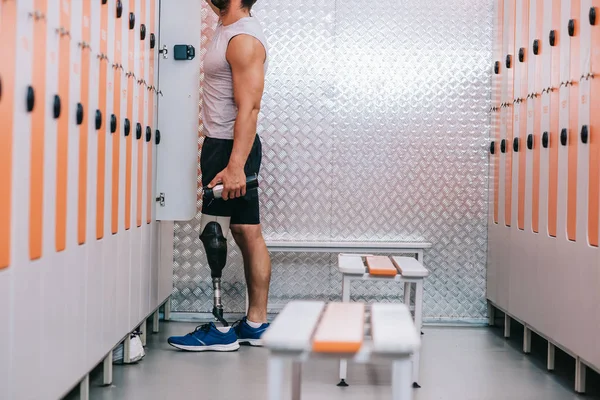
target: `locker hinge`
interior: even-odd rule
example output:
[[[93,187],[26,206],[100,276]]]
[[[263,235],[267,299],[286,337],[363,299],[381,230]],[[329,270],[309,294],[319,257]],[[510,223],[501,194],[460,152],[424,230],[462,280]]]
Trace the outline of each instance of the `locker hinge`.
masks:
[[[160,193],[160,195],[156,198],[156,202],[159,202],[159,205],[162,207],[166,206],[165,205],[165,193]]]

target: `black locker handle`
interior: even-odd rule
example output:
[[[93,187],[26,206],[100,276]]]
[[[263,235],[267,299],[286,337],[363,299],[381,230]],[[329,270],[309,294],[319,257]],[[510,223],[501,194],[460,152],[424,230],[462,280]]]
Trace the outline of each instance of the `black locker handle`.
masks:
[[[497,76],[500,72],[500,66],[502,64],[498,61],[496,61],[494,67],[494,72]]]
[[[112,114],[111,117],[110,127],[111,133],[115,133],[117,129],[117,118],[115,114]]]
[[[28,86],[27,91],[26,103],[27,109],[28,112],[32,112],[34,108],[35,102],[35,92],[33,87],[32,86]]]
[[[581,139],[582,143],[587,144],[589,139],[589,129],[587,125],[583,125],[581,129]]]
[[[533,43],[533,51],[535,55],[539,55],[540,51],[540,41],[539,39],[535,39]]]
[[[490,145],[490,149],[489,150],[492,155],[494,155],[496,151],[496,145],[495,141],[492,141]]]
[[[102,5],[103,5],[107,4],[108,0],[102,0]]]
[[[134,29],[135,25],[136,18],[134,13],[130,13],[129,16],[129,28],[130,30]]]
[[[549,42],[550,46],[554,47],[556,44],[557,35],[556,30],[551,30],[549,36]]]
[[[510,54],[506,56],[506,66],[509,70],[512,66],[512,54],[511,56]]]
[[[123,9],[123,5],[121,0],[117,0],[116,5],[116,18],[118,19],[122,17]]]
[[[150,127],[148,125],[146,128],[146,138],[145,136],[146,142],[150,142],[152,137],[152,131]]]
[[[56,120],[57,119],[60,117],[61,111],[61,100],[59,96],[57,95],[54,96],[53,109],[53,116]]]
[[[137,123],[136,126],[136,139],[139,140],[141,139],[142,135],[142,127],[140,123]]]
[[[76,121],[77,125],[81,125],[83,123],[84,113],[84,109],[82,104],[80,103],[77,104],[76,117]]]
[[[576,23],[574,19],[570,19],[568,23],[568,33],[570,37],[574,37],[575,35],[575,25]]]
[[[129,119],[127,118],[126,117],[124,124],[124,133],[125,137],[129,136],[130,134],[131,128],[131,124]]]
[[[506,139],[502,139],[500,147],[501,153],[506,153]]]
[[[2,80],[0,75],[0,102],[2,98]]]
[[[142,41],[145,40],[146,36],[146,28],[145,24],[141,24],[140,29],[140,38]]]
[[[520,141],[518,137],[517,137],[513,139],[513,151],[515,152],[519,152],[520,148]]]
[[[548,132],[544,132],[542,136],[542,145],[544,148],[548,148],[549,146],[549,134]]]
[[[527,138],[527,148],[530,150],[532,150],[534,146],[534,138],[533,134],[529,134]]]
[[[562,146],[567,146],[568,142],[568,130],[565,128],[561,130],[560,139],[560,141]]]
[[[524,62],[525,58],[525,48],[521,47],[519,50],[519,60],[522,64]]]
[[[592,26],[595,26],[596,24],[596,9],[595,7],[591,7],[589,13],[589,21]]]
[[[161,135],[160,130],[157,129],[155,133],[155,141],[156,145],[159,145],[161,141]]]
[[[150,35],[150,48],[153,49],[155,48],[156,42],[155,35],[156,34],[152,33]]]
[[[100,110],[96,110],[95,122],[95,126],[96,130],[100,130],[102,126],[102,113]]]

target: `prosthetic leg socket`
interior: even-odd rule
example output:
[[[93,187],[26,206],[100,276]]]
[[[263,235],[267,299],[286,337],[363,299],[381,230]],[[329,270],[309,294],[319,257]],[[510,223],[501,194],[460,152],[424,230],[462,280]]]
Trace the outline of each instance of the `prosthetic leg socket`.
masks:
[[[223,217],[209,216],[203,214],[201,219],[202,231],[200,238],[204,246],[213,283],[213,314],[224,326],[228,326],[227,322],[223,317],[223,307],[221,299],[221,284],[222,272],[226,264],[227,258],[227,240],[223,233],[225,228],[227,233],[230,217]]]

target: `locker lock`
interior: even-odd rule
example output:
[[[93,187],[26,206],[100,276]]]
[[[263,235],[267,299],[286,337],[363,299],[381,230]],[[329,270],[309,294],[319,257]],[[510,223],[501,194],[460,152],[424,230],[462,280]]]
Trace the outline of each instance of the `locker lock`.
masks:
[[[592,26],[595,26],[596,24],[596,9],[595,7],[591,7],[589,13],[589,21]]]
[[[34,108],[35,102],[35,92],[32,86],[28,86],[27,91],[27,95],[26,102],[27,110],[28,112],[32,112]]]
[[[152,131],[150,127],[148,125],[146,128],[146,138],[145,136],[146,142],[150,142],[152,137]]]
[[[115,114],[112,114],[111,117],[110,125],[110,129],[111,133],[115,133],[117,129],[117,118]]]
[[[157,129],[155,133],[155,141],[156,145],[159,145],[161,140],[161,135],[160,130]]]
[[[500,72],[500,63],[498,60],[497,62],[495,62],[494,68],[494,72],[497,76]]]
[[[145,40],[146,36],[146,28],[145,24],[141,24],[140,29],[140,38],[142,41]]]
[[[539,55],[540,47],[540,42],[537,38],[533,43],[533,52],[535,55]]]
[[[519,55],[518,53],[519,60],[522,64],[524,62],[525,58],[525,48],[521,47],[519,50]]]
[[[527,138],[527,148],[530,150],[532,150],[534,145],[534,138],[533,134],[529,134]]]
[[[583,125],[581,131],[581,139],[582,143],[587,144],[589,139],[589,129],[587,125]]]
[[[518,137],[517,137],[513,139],[513,151],[515,152],[519,152],[520,146],[519,148],[520,141]]]
[[[140,140],[142,136],[142,127],[140,123],[137,123],[136,126],[136,140]]]
[[[548,132],[544,132],[542,136],[542,146],[547,149],[549,146],[549,134]]]
[[[563,146],[567,146],[568,140],[568,130],[565,128],[561,130],[560,139],[561,145]]]
[[[510,69],[512,66],[512,55],[508,54],[510,55],[507,55],[506,60],[506,68]]]
[[[501,153],[506,153],[506,139],[502,139],[500,147]]]
[[[130,120],[127,118],[126,117],[124,124],[124,133],[125,137],[128,137],[130,135],[131,127]]]
[[[100,110],[96,110],[95,122],[95,126],[96,130],[100,130],[102,126],[102,113]]]
[[[574,19],[570,19],[568,23],[568,32],[569,36],[574,37],[575,35],[575,21]]]
[[[59,96],[57,95],[54,96],[53,107],[53,116],[56,120],[57,119],[60,117],[61,111],[61,100]]]
[[[155,34],[153,33],[151,33],[150,36],[150,48],[153,49],[155,48],[156,42]]]
[[[116,5],[116,18],[118,19],[122,17],[123,9],[123,5],[121,0],[117,0]]]
[[[551,30],[549,36],[549,42],[550,46],[554,47],[556,44],[556,30]]]
[[[134,29],[135,25],[135,15],[134,13],[130,13],[129,16],[129,28],[130,30]]]
[[[76,121],[77,125],[81,125],[83,123],[84,113],[84,109],[82,104],[80,103],[77,104],[76,117]]]

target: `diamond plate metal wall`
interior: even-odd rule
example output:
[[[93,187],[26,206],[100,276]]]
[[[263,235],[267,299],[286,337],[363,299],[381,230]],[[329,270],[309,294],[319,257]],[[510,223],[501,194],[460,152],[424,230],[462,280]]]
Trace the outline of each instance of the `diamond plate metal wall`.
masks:
[[[302,1],[302,8],[293,0],[259,0],[254,12],[265,27],[272,53],[259,127],[264,149],[261,177],[263,221],[267,240],[423,240],[433,242],[433,248],[425,253],[425,262],[432,272],[425,287],[425,318],[474,319],[485,317],[485,275],[487,228],[487,142],[490,83],[487,69],[492,55],[491,28],[492,6],[491,0],[454,0],[432,3],[415,0],[381,0],[365,6],[363,1]],[[270,302],[277,303],[299,298],[339,299],[342,279],[333,268],[336,254],[274,254]],[[210,277],[198,235],[199,215],[193,222],[176,225],[173,306],[175,311],[210,312],[212,297]],[[233,245],[225,272],[224,303],[231,312],[243,312],[245,286],[240,253]],[[388,301],[401,294],[401,287],[382,283],[354,284],[354,298]],[[203,43],[208,43],[214,18],[207,8],[203,9]]]

